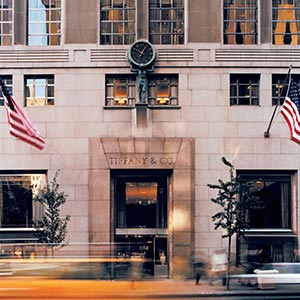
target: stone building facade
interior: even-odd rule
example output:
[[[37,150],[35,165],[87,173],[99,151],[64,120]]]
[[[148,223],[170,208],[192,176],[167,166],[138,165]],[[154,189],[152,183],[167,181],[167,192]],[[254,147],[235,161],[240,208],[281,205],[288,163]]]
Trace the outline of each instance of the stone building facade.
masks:
[[[5,108],[0,109],[0,170],[2,189],[7,190],[20,177],[29,179],[36,175],[40,184],[45,178],[51,179],[58,169],[60,186],[69,196],[62,213],[72,215],[68,230],[69,248],[80,246],[80,253],[86,255],[93,253],[92,245],[101,244],[136,243],[153,259],[150,275],[177,278],[190,278],[193,274],[194,260],[208,261],[215,249],[226,248],[226,240],[221,238],[222,232],[215,231],[211,217],[218,209],[209,199],[216,194],[207,187],[207,183],[216,183],[219,178],[228,179],[228,170],[221,162],[222,155],[234,164],[236,172],[243,177],[257,180],[257,192],[269,206],[263,211],[256,212],[257,220],[250,216],[252,227],[243,239],[236,239],[233,248],[237,260],[251,260],[260,248],[266,249],[274,261],[292,261],[298,242],[298,196],[299,145],[290,141],[288,127],[279,115],[274,121],[267,139],[264,134],[269,124],[278,97],[290,65],[294,65],[291,73],[297,77],[300,54],[295,30],[299,25],[297,1],[233,1],[181,0],[137,1],[65,0],[9,1],[1,0],[1,10],[12,16],[9,22],[0,20],[1,26],[7,23],[10,29],[6,37],[1,37],[0,56],[1,75],[12,88],[14,96],[46,138],[46,146],[41,152],[9,136]],[[138,106],[137,72],[127,57],[129,47],[139,39],[150,41],[156,52],[156,60],[147,72],[147,106]],[[35,241],[30,221],[38,217],[37,209],[30,207],[28,221],[24,216],[13,222],[3,211],[0,232],[0,242],[9,243]],[[289,45],[280,42],[286,33],[286,23],[290,24],[292,40]],[[157,263],[162,253],[166,256],[166,263]],[[282,33],[277,25],[285,23]],[[40,32],[36,24],[45,24]],[[9,205],[2,200],[2,210]],[[160,32],[155,26],[155,22],[161,25]],[[110,29],[116,25],[123,29]]]

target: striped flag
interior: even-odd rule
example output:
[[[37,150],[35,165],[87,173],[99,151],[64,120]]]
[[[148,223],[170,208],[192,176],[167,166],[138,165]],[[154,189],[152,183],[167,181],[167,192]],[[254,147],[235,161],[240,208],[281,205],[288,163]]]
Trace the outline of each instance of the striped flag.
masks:
[[[290,78],[287,95],[283,104],[280,111],[281,114],[285,120],[289,128],[290,132],[291,140],[299,144],[300,144],[300,100],[299,89],[296,82],[290,77]]]
[[[0,84],[2,91],[8,118],[9,130],[10,134],[18,139],[23,141],[41,150],[44,148],[45,142],[44,138],[39,131],[35,126],[28,118],[20,105],[16,102],[11,93],[11,92],[2,79],[0,77]]]

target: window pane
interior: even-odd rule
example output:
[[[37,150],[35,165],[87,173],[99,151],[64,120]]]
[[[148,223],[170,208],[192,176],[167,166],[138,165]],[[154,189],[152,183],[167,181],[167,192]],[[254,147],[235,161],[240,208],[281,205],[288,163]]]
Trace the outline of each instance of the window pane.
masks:
[[[100,0],[100,44],[130,44],[134,41],[135,37],[135,4],[134,0],[126,1],[128,0],[112,1],[111,2]]]
[[[126,182],[126,213],[127,227],[130,228],[146,227],[147,228],[156,228],[156,220],[157,198],[157,182]]]
[[[289,201],[285,200],[290,198],[290,185],[286,183],[271,181],[259,181],[254,185],[257,190],[254,194],[262,201],[263,208],[259,209],[254,209],[250,211],[250,228],[291,228],[290,219],[290,213],[283,215],[283,212],[290,210]],[[284,207],[285,204],[288,207]]]
[[[230,74],[230,105],[259,105],[259,75],[253,74],[249,75],[245,74]]]
[[[288,81],[286,79],[286,74],[276,74],[272,75],[272,105],[276,105],[278,102],[279,100],[279,104],[282,105],[285,99],[286,94],[288,85]],[[293,73],[292,77],[295,82],[297,82],[298,86],[300,86],[300,75],[294,74]]]
[[[54,105],[54,76],[50,76],[48,75],[44,77],[38,77],[40,76],[30,78],[29,76],[25,77],[25,81],[26,101],[25,105],[28,106],[35,106]]]
[[[240,172],[241,180],[254,181],[254,185],[251,190],[252,194],[258,197],[260,201],[260,205],[256,208],[250,209],[249,214],[250,228],[255,228],[270,229],[275,228],[290,229],[292,225],[291,220],[291,174],[280,173],[273,174],[269,172],[271,174],[265,174],[261,172],[248,172],[244,171]]]
[[[12,1],[2,0],[0,0],[0,45],[7,46],[12,45],[13,41],[13,16]]]
[[[57,0],[28,0],[27,5],[28,5],[27,26],[27,45],[59,45],[61,37],[61,1]]]
[[[38,208],[37,204],[33,203],[33,198],[40,188],[44,186],[45,182],[45,175],[38,174],[25,175],[0,175],[0,225],[2,228],[17,227],[32,227],[32,222],[41,216],[41,212]]]
[[[278,45],[288,44],[296,45],[300,43],[298,34],[300,29],[300,0],[292,0],[286,1],[272,0],[272,22],[273,44]]]
[[[136,84],[134,76],[128,75],[120,76],[108,75],[106,79],[106,107],[115,106],[131,106],[135,103],[136,91]]]
[[[158,44],[184,44],[184,6],[183,1],[179,1],[149,0],[149,7],[150,8],[149,15],[149,39],[151,43]]]
[[[167,228],[168,224],[167,219],[168,214],[167,177],[167,172],[164,174],[152,172],[148,174],[138,171],[134,172],[130,171],[124,175],[116,175],[115,196],[115,204],[116,228]]]
[[[241,261],[248,262],[262,263],[261,258],[262,251],[268,256],[268,262],[291,262],[293,259],[293,251],[297,241],[296,229],[292,223],[292,208],[297,206],[292,199],[292,184],[295,173],[290,171],[256,171],[252,170],[248,171],[236,171],[242,181],[252,181],[254,185],[249,192],[258,197],[260,201],[259,206],[248,211],[248,216],[250,223],[250,230],[245,231],[245,236],[240,236],[239,248]]]
[[[149,77],[148,90],[148,101],[149,105],[178,105],[178,75],[153,75]]]
[[[228,0],[224,0],[224,30],[224,44],[257,44],[257,1],[255,0],[250,1]]]

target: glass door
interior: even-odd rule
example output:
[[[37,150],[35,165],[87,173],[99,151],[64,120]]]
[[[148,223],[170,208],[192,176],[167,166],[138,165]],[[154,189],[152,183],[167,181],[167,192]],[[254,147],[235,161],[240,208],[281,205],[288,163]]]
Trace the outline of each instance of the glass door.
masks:
[[[171,173],[169,170],[113,170],[112,177],[114,184],[114,188],[113,192],[114,198],[113,212],[114,220],[114,241],[118,249],[123,248],[118,254],[130,258],[138,257],[143,259],[143,263],[139,265],[140,269],[140,276],[168,276],[168,187],[169,177]]]
[[[154,276],[157,277],[167,277],[168,275],[168,261],[169,257],[168,248],[168,238],[166,237],[157,236],[154,240],[154,254],[155,258],[154,265]]]

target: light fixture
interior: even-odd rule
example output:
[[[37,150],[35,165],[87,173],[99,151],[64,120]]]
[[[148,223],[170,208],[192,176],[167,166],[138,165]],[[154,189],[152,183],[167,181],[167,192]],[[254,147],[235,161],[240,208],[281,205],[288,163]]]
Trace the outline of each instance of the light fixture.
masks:
[[[128,99],[126,98],[115,98],[114,101],[116,105],[127,105],[128,101]]]

